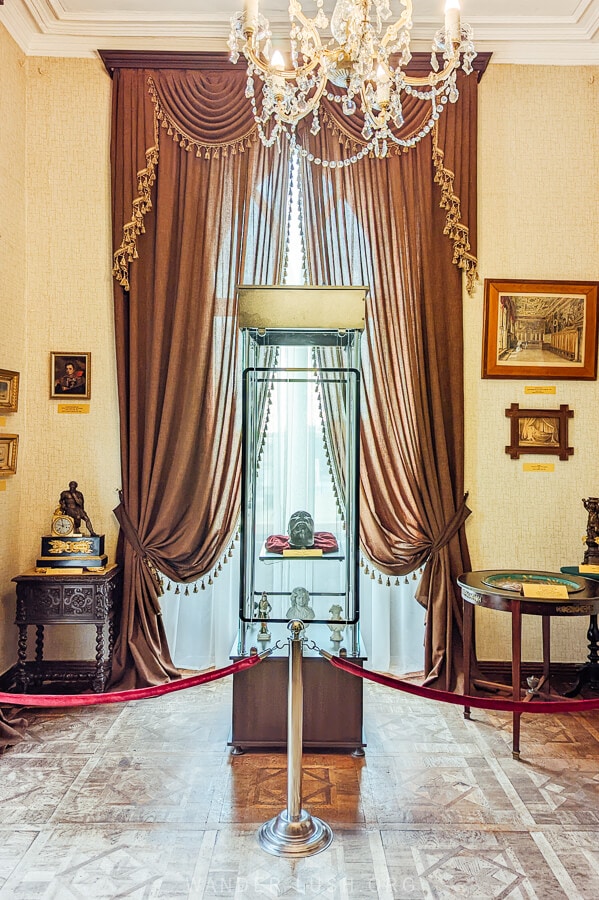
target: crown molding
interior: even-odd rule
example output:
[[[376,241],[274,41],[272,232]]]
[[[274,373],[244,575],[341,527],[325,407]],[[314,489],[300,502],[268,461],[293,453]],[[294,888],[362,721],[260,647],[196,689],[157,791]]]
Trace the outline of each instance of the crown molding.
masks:
[[[7,3],[0,2],[0,21],[27,56],[98,57],[98,46],[116,50],[208,52],[225,52],[229,25],[228,14],[222,11],[213,13],[170,12],[167,8],[141,14],[130,11],[106,9],[99,0],[94,10],[69,13],[59,0],[11,0]],[[493,53],[492,64],[575,65],[599,65],[599,0],[581,0],[570,15],[496,16],[468,15],[468,20],[473,27],[476,47],[480,52]],[[430,52],[431,37],[441,23],[430,15],[415,20],[412,32],[412,47],[415,52]],[[280,11],[270,17],[273,34],[280,36],[288,34],[288,18]]]

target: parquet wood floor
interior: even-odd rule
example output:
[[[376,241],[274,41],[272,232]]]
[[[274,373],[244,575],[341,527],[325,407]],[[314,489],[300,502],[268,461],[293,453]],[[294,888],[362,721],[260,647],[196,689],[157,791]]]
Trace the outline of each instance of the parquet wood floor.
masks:
[[[305,754],[303,762],[303,806],[330,825],[335,835],[330,848],[312,858],[290,861],[265,854],[256,841],[259,827],[286,805],[286,755],[275,752],[232,756],[227,745],[231,711],[231,686],[228,680],[142,702],[74,709],[31,712],[29,738],[0,756],[0,900],[95,900],[121,898],[140,900],[252,900],[256,898],[324,898],[331,900],[429,900],[434,898],[595,900],[599,895],[599,715],[595,713],[522,717],[522,760],[511,759],[511,715],[474,710],[472,720],[464,720],[461,708],[420,699],[365,682],[366,758],[340,754]]]

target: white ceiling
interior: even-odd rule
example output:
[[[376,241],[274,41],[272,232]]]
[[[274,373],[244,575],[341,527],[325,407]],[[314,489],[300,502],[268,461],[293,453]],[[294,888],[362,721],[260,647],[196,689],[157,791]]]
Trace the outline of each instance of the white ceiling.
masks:
[[[225,50],[230,16],[244,6],[242,0],[93,0],[0,0],[0,21],[27,55],[84,57],[95,56],[97,49],[166,50]],[[493,52],[492,63],[599,65],[599,0],[462,0],[462,18],[473,26],[477,50]],[[412,50],[428,50],[435,30],[442,25],[444,0],[414,0]],[[269,19],[275,33],[280,32],[287,20],[288,0],[261,0],[260,8]],[[302,0],[306,14],[315,15],[316,0]],[[325,0],[325,10],[331,10],[335,0]],[[392,0],[392,7],[399,10],[399,0]]]

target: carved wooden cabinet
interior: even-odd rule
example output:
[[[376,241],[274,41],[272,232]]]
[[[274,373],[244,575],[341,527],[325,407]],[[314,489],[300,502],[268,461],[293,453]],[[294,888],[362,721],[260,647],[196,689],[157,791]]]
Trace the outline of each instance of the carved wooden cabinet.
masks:
[[[17,593],[15,622],[19,630],[16,679],[17,689],[26,693],[30,686],[38,687],[45,681],[87,681],[96,692],[103,692],[110,673],[115,630],[115,616],[120,607],[122,596],[122,574],[119,566],[111,565],[104,572],[71,574],[68,569],[58,569],[51,573],[26,572],[14,578]],[[95,660],[44,660],[44,647],[45,629],[47,625],[90,626],[95,627]],[[28,643],[30,626],[34,627],[36,636],[34,659],[28,659]]]

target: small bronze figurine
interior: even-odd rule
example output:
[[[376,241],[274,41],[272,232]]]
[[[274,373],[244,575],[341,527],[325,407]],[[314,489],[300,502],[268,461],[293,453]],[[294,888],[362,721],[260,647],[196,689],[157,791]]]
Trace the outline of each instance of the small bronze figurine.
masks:
[[[71,517],[74,521],[75,533],[79,534],[82,519],[85,523],[90,536],[97,536],[94,530],[90,519],[84,508],[84,497],[81,491],[79,491],[77,482],[71,481],[69,484],[69,489],[61,492],[59,504],[62,513]]]
[[[586,540],[587,548],[585,552],[583,564],[587,565],[592,564],[599,564],[599,546],[597,542],[599,535],[599,498],[595,497],[591,497],[582,500],[584,506],[588,513],[588,517],[586,535]]]
[[[265,642],[271,640],[271,635],[267,627],[267,620],[272,608],[267,596],[266,592],[263,592],[259,601],[254,602],[254,608],[257,613],[257,617],[261,622],[260,630],[257,636],[258,641]]]

